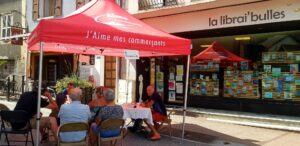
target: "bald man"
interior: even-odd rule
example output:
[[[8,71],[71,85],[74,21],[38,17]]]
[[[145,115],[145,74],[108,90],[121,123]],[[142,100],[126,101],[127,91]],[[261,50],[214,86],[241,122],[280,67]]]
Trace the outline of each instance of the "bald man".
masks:
[[[89,107],[87,105],[81,104],[82,92],[82,90],[78,88],[72,88],[74,89],[70,89],[68,93],[70,98],[73,101],[69,104],[63,104],[60,109],[58,116],[60,119],[60,124],[62,125],[68,123],[72,123],[81,122],[88,123],[88,122],[91,117],[91,115]],[[75,132],[63,132],[59,134],[61,141],[66,142],[74,142],[79,141],[85,138],[86,136],[86,131],[79,131]]]
[[[158,93],[155,92],[155,90],[154,86],[151,85],[147,87],[147,93],[148,97],[144,103],[144,106],[148,107],[152,109],[152,115],[154,123],[155,124],[153,128],[153,126],[148,124],[145,122],[151,129],[154,134],[151,138],[153,140],[161,139],[160,138],[160,134],[155,130],[159,128],[157,123],[155,122],[164,121],[167,117],[167,115],[166,108],[161,97]],[[157,128],[154,128],[155,127]]]

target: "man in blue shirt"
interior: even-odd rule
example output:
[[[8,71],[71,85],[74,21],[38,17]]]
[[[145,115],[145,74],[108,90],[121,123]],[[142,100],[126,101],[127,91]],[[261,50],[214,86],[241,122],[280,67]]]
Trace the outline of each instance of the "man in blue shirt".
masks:
[[[83,122],[88,123],[88,122],[91,117],[91,115],[89,107],[87,105],[81,104],[82,93],[81,89],[77,88],[73,88],[75,89],[71,89],[69,93],[68,92],[69,98],[73,101],[69,104],[63,104],[60,109],[58,116],[60,119],[60,124],[62,125],[68,123]],[[61,141],[66,142],[74,142],[82,140],[86,137],[86,131],[80,131],[78,132],[61,132],[59,135]]]

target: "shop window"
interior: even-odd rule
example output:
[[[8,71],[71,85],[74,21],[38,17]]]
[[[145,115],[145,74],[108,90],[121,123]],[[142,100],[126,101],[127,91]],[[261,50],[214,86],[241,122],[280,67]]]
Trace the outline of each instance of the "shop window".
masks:
[[[166,6],[174,6],[179,4],[180,3],[184,3],[184,0],[139,0],[139,10],[145,10],[149,9],[160,8]]]
[[[3,38],[12,36],[11,35],[11,27],[13,24],[13,15],[11,14],[4,14],[6,15],[2,15],[1,18],[1,37]]]
[[[33,8],[32,6],[33,13],[33,20],[37,20],[38,18],[49,17],[53,16],[57,17],[62,15],[62,0],[33,0]],[[42,9],[42,11],[39,10]]]
[[[118,5],[123,8],[125,8],[126,2],[126,0],[115,0]]]

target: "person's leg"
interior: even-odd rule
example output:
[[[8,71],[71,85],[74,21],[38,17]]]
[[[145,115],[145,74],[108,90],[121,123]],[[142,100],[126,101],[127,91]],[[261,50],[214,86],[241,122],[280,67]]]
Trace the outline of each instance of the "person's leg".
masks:
[[[55,117],[42,117],[40,121],[40,128],[41,130],[47,128],[52,131],[55,141],[57,141],[57,128],[58,130],[57,122]],[[44,131],[41,131],[42,136],[44,133]]]
[[[98,129],[98,125],[96,123],[92,123],[90,127],[90,130],[89,135],[90,141],[92,146],[97,144],[97,138],[99,130]]]
[[[161,138],[160,134],[158,132],[154,127],[154,126],[148,123],[146,119],[144,119],[144,123],[150,128],[153,133],[153,137],[152,135],[151,140],[157,140]]]

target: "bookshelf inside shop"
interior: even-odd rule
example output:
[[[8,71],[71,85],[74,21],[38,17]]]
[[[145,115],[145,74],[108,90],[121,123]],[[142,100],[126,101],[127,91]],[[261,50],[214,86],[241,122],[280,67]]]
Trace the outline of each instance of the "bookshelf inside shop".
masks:
[[[241,98],[256,99],[260,98],[259,87],[259,76],[257,72],[253,71],[249,71],[229,70],[225,70],[224,73],[224,95],[222,96],[226,97]]]
[[[190,80],[190,95],[199,96],[214,96],[218,97],[220,92],[219,89],[220,82],[219,79],[219,64],[215,64],[211,62],[207,63],[209,64],[199,64],[191,65],[191,69],[190,71],[191,75]]]
[[[262,55],[263,70],[264,70],[262,77],[262,94],[263,99],[278,100],[287,100],[300,101],[300,75],[299,71],[300,55],[300,51],[298,52],[264,52]]]

